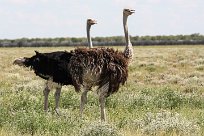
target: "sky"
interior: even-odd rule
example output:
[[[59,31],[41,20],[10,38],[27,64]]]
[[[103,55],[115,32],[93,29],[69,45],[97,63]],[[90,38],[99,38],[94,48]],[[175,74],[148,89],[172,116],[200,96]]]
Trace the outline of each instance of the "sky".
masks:
[[[122,14],[123,8],[128,8],[135,9],[135,14],[128,17],[128,26],[130,35],[134,36],[157,35],[167,35],[188,34],[197,33],[204,34],[204,0],[0,0],[0,39],[14,39],[26,37],[27,38],[44,38],[67,37],[86,37],[86,22],[87,18],[96,19],[98,23],[91,28],[91,35],[94,37],[119,36],[123,36]]]

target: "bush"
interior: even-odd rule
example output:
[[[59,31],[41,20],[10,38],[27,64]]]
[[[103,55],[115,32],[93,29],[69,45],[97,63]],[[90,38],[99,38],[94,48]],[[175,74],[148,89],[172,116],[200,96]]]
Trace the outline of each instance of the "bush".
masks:
[[[7,111],[5,111],[7,110],[1,107],[0,108],[0,128],[3,127],[3,126],[10,117]]]
[[[104,122],[96,122],[92,123],[84,128],[83,129],[81,132],[81,136],[118,136],[119,134],[119,133],[114,126],[111,125]]]
[[[183,100],[181,99],[183,99],[179,94],[168,88],[163,89],[163,92],[156,97],[155,98],[154,103],[157,107],[162,108],[167,108],[172,109],[179,108],[183,102]]]
[[[188,120],[177,113],[172,113],[167,111],[163,111],[155,114],[150,112],[145,115],[142,119],[134,120],[133,123],[134,129],[139,129],[143,132],[142,133],[150,135],[156,135],[162,132],[166,134],[171,134],[175,133],[178,135],[196,135],[196,136],[200,134],[200,128],[195,122],[191,121]]]

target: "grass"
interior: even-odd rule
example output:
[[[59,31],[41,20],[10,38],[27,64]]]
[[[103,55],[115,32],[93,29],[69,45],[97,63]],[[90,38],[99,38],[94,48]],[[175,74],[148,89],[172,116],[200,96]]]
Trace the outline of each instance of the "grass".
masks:
[[[35,50],[42,52],[47,52],[61,50],[70,50],[74,48],[61,47],[57,48],[0,48],[0,126],[0,135],[19,136],[23,135],[27,136],[34,135],[49,135],[92,136],[104,136],[108,135],[117,136],[146,136],[150,135],[169,136],[204,135],[204,91],[203,87],[204,83],[204,46],[156,46],[150,47],[134,47],[134,57],[129,69],[129,77],[127,82],[117,93],[112,95],[106,100],[107,122],[101,124],[98,102],[98,98],[95,92],[89,92],[88,97],[88,102],[85,108],[83,119],[79,118],[79,111],[80,95],[75,92],[73,87],[69,86],[64,86],[62,92],[60,102],[60,110],[61,114],[59,117],[54,111],[54,90],[49,96],[49,112],[44,114],[43,107],[43,91],[45,81],[38,77],[29,69],[11,65],[15,58],[27,56],[28,57],[33,55]],[[124,48],[118,47],[120,51]]]

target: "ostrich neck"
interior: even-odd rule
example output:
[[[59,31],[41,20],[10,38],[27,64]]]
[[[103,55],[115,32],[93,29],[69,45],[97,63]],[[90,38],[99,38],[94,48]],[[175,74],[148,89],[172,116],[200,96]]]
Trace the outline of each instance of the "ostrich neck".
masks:
[[[93,48],[92,42],[90,34],[90,31],[91,25],[88,25],[87,23],[87,32],[88,44],[89,48]]]
[[[133,54],[133,50],[132,45],[130,41],[130,37],[129,37],[128,33],[127,18],[129,17],[124,14],[123,16],[123,20],[124,30],[126,42],[126,47],[124,51],[124,56],[128,58],[130,60],[132,60]]]
[[[123,20],[124,30],[126,42],[126,47],[132,47],[132,45],[130,41],[130,38],[128,32],[127,20],[128,16],[124,15],[123,16]]]

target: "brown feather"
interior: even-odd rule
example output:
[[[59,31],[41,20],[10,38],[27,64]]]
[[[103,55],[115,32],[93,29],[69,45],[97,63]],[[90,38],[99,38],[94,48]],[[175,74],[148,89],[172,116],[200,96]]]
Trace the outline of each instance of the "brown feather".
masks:
[[[115,50],[112,48],[94,48],[90,49],[84,48],[79,48],[72,51],[73,55],[70,60],[69,67],[72,78],[76,91],[80,91],[81,87],[82,86],[89,87],[89,88],[93,86],[98,86],[98,90],[99,89],[104,85],[108,83],[109,83],[109,87],[107,95],[108,96],[113,93],[118,91],[119,87],[124,84],[127,80],[128,74],[128,60],[124,55],[122,52]]]

